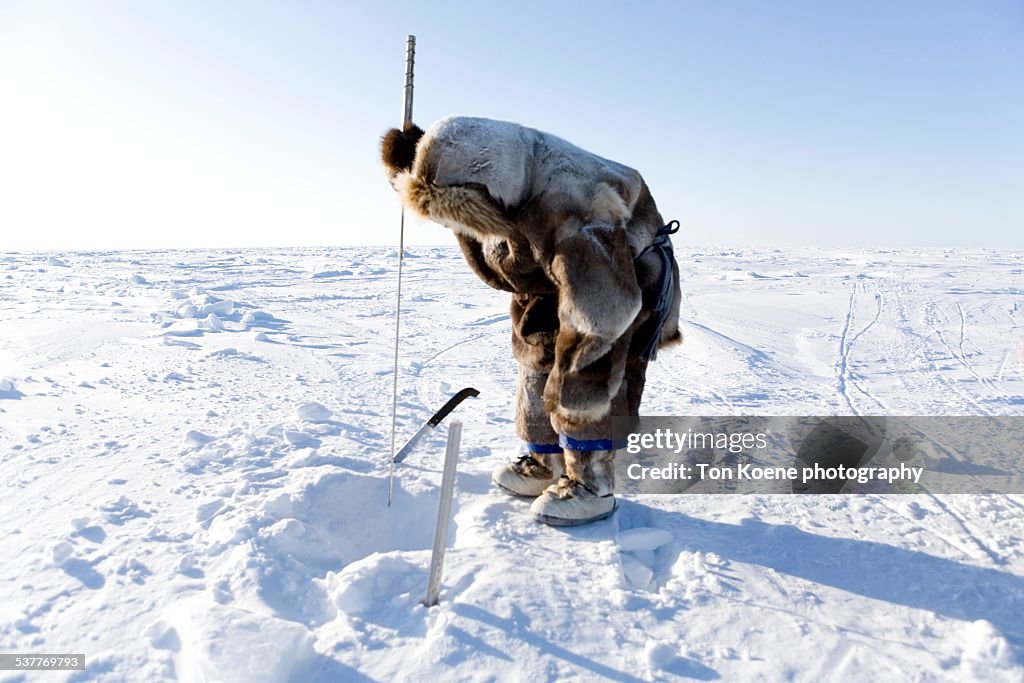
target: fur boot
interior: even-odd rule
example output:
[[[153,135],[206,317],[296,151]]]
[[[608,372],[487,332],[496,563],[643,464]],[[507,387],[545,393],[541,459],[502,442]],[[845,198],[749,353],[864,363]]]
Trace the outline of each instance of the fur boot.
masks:
[[[492,473],[492,480],[499,488],[512,495],[535,498],[561,477],[565,469],[563,457],[561,453],[543,454],[531,452],[520,457],[517,461],[501,465]]]
[[[613,451],[596,451],[582,452],[565,449],[564,454],[566,474],[556,483],[548,487],[531,505],[531,513],[537,521],[554,526],[575,526],[607,518],[614,513],[617,505],[612,493],[614,485]]]

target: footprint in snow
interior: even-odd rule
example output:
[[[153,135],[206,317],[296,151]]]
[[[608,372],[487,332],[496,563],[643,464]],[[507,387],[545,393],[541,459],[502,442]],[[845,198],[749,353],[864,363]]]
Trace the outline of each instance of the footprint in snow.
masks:
[[[189,378],[181,373],[174,371],[165,374],[162,381],[167,382],[180,382],[191,383],[192,379]]]
[[[144,510],[135,503],[123,495],[116,499],[97,507],[103,517],[107,521],[112,524],[120,526],[127,521],[138,518],[150,517],[151,513]]]
[[[145,578],[153,574],[145,564],[136,559],[132,558],[124,561],[116,568],[116,573],[121,576],[125,576],[134,583],[141,585],[145,583]]]
[[[652,584],[658,563],[657,550],[672,543],[674,536],[666,530],[648,527],[639,527],[619,532],[616,537],[619,548],[623,574],[628,584],[642,590],[648,590]]]
[[[670,531],[649,526],[650,522],[649,515],[646,510],[628,504],[619,513],[619,530],[615,538],[620,554],[620,560],[624,579],[627,585],[642,590],[653,590],[656,575],[666,559],[665,557],[674,540],[674,536]]]
[[[13,381],[9,379],[0,379],[0,399],[13,400],[20,400],[25,395],[17,389]]]
[[[220,497],[197,506],[195,517],[196,521],[204,528],[208,528],[215,517],[229,509],[226,505],[225,500]]]
[[[87,588],[94,590],[101,588],[105,585],[105,578],[98,572],[95,569],[92,562],[76,558],[72,558],[63,563],[62,570],[70,576],[77,579]],[[95,562],[99,562],[98,558]]]
[[[181,640],[175,628],[164,621],[160,620],[150,625],[143,634],[150,640],[151,645],[156,649],[165,650],[177,653],[181,648]]]
[[[86,587],[93,590],[99,589],[105,585],[105,578],[95,570],[94,565],[103,559],[103,557],[90,561],[75,557],[75,545],[68,541],[61,541],[54,546],[51,551],[54,566],[58,567],[66,574],[78,580]]]
[[[179,573],[190,578],[199,579],[205,577],[205,572],[201,569],[199,560],[191,553],[187,553],[180,558],[175,569]]]
[[[78,517],[71,520],[72,526],[74,530],[70,536],[83,538],[93,543],[98,544],[102,543],[106,538],[106,534],[102,527],[98,524],[94,523],[92,519],[88,517]]]

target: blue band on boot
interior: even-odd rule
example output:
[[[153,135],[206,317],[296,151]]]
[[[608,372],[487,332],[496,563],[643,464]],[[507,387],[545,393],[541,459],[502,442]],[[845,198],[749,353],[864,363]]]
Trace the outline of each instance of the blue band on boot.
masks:
[[[539,454],[547,454],[562,453],[563,449],[561,445],[556,443],[545,443],[541,444],[537,443],[527,443],[526,446],[529,452]]]
[[[562,448],[566,448],[576,451],[609,451],[621,448],[625,448],[627,444],[625,440],[617,442],[610,439],[601,439],[579,440],[560,433],[559,438],[559,444]]]

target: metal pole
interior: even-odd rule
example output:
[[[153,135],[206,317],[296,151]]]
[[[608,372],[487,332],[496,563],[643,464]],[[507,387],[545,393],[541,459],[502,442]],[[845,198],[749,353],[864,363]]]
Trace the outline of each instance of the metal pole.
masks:
[[[393,495],[393,483],[394,479],[397,413],[399,354],[400,324],[402,275],[402,268],[404,260],[404,205],[401,210],[400,225],[398,280],[396,308],[393,377],[393,396],[390,457],[388,491],[388,508],[391,504]],[[403,131],[412,121],[414,65],[415,51],[415,35],[408,35],[406,45],[406,65],[405,82],[403,94]]]
[[[412,123],[413,103],[414,77],[415,45],[416,39],[414,35],[408,35],[406,46],[406,67],[403,108],[403,128]]]
[[[439,599],[440,585],[449,527],[462,427],[461,421],[453,421],[449,427],[442,480],[429,574],[427,592],[423,603],[428,607],[436,605]]]

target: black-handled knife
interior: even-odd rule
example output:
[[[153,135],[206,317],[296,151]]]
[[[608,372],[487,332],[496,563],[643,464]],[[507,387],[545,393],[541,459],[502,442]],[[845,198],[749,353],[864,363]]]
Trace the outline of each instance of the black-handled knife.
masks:
[[[471,387],[467,387],[455,394],[429,419],[394,457],[393,462],[398,463],[405,459],[412,451],[418,442],[441,423],[453,410],[467,398],[479,396],[479,391]]]

